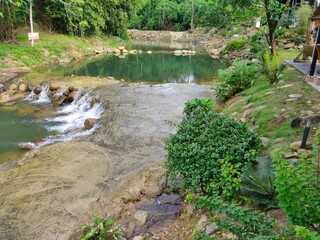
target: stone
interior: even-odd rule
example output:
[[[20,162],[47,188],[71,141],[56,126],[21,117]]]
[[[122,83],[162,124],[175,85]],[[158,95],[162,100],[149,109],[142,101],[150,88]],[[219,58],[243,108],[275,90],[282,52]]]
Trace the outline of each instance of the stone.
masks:
[[[49,57],[50,54],[48,50],[44,48],[42,48],[41,51],[42,51],[44,56],[47,57]]]
[[[281,89],[288,88],[294,85],[292,84],[288,84],[286,85],[285,85],[277,87],[277,89]]]
[[[208,217],[206,215],[202,215],[200,219],[198,221],[194,229],[194,231],[202,231],[205,227],[206,224],[208,220]]]
[[[97,102],[98,104],[99,99],[99,98],[100,97],[96,96],[91,100],[90,105],[91,109]]]
[[[25,84],[20,84],[19,88],[18,88],[20,92],[25,92],[29,89],[28,88]]]
[[[253,103],[248,103],[250,104],[247,104],[241,109],[246,110],[252,107],[253,105]]]
[[[120,46],[119,45],[118,50],[123,51],[125,48],[125,46]]]
[[[129,54],[137,54],[139,52],[136,50],[131,50],[130,49]]]
[[[137,225],[133,222],[135,221],[130,221],[126,232],[127,232],[127,238],[131,238],[134,232],[134,230],[136,226]]]
[[[66,97],[65,95],[56,95],[52,97],[51,102],[55,108],[56,107],[62,105],[63,102],[65,101]]]
[[[286,159],[292,158],[297,156],[295,153],[291,152],[287,153],[285,153],[284,156],[285,160]]]
[[[182,55],[182,51],[180,50],[175,50],[174,53],[174,55],[179,55],[177,56]]]
[[[9,90],[14,91],[18,89],[17,85],[16,84],[12,84],[9,86]]]
[[[212,49],[210,52],[211,55],[219,55],[220,54],[220,50],[218,49]]]
[[[144,52],[142,50],[138,50],[138,54],[142,54]]]
[[[189,203],[186,207],[187,214],[190,218],[191,217],[195,210],[195,206],[190,204]]]
[[[301,143],[301,141],[297,141],[290,144],[290,149],[294,150],[292,151],[298,151],[296,150],[300,149]]]
[[[262,146],[265,147],[267,147],[269,143],[270,139],[266,137],[260,137],[261,143],[262,141]]]
[[[78,89],[77,88],[73,86],[69,86],[68,89],[68,90],[70,93],[74,91],[78,91]]]
[[[136,236],[131,240],[145,240],[147,239],[143,236],[139,235],[140,236]]]
[[[150,212],[146,211],[139,210],[135,213],[134,218],[143,224],[145,224],[148,220],[150,217]]]
[[[120,54],[121,51],[118,49],[113,49],[112,53],[113,52],[115,54]]]
[[[73,102],[78,92],[77,91],[73,91],[69,93],[65,100],[69,103]]]
[[[124,49],[120,52],[123,54],[128,54],[129,53],[128,50]]]
[[[42,88],[38,86],[39,87],[35,87],[33,90],[34,93],[36,94],[40,94],[42,90]]]
[[[87,130],[91,130],[89,129],[93,128],[97,121],[97,119],[93,118],[87,118],[84,123],[84,128]]]
[[[288,98],[301,98],[304,96],[301,94],[292,94],[288,95]]]
[[[152,51],[147,51],[147,54],[152,54]]]
[[[307,154],[308,156],[308,153],[306,149],[298,149],[297,152],[297,154],[299,158],[303,156],[301,155]]]
[[[296,45],[293,43],[290,43],[283,45],[283,48],[286,49],[290,49],[294,47]]]
[[[52,91],[56,91],[60,89],[61,88],[57,85],[53,83],[51,85],[50,83],[50,88],[48,88]]]
[[[26,97],[26,94],[21,92],[19,93],[14,92],[16,91],[9,91],[2,93],[0,96],[0,104],[6,104],[4,103],[14,102],[18,100],[20,100]]]
[[[207,226],[206,227],[205,233],[208,235],[210,235],[218,231],[219,231],[219,227],[217,226],[213,223],[212,223]]]

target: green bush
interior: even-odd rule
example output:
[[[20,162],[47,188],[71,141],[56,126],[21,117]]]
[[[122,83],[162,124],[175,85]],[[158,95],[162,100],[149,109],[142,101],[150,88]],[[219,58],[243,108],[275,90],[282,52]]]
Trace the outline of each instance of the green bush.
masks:
[[[257,73],[259,69],[254,65],[250,65],[245,61],[234,61],[231,69],[221,70],[221,68],[218,72],[218,77],[220,81],[221,79],[222,84],[215,86],[216,97],[220,100],[224,101],[230,98],[236,94],[250,87],[253,83],[256,78]]]
[[[246,47],[249,40],[246,38],[239,38],[241,39],[236,39],[229,42],[227,44],[225,51],[227,53],[233,51],[238,51],[244,49]]]
[[[249,50],[251,55],[252,55],[255,57],[259,57],[265,53],[268,48],[268,44],[266,40],[265,36],[264,36],[259,32],[253,35],[252,36],[250,42]]]
[[[292,41],[294,43],[297,45],[304,43],[305,41],[301,36],[297,36],[293,38]]]
[[[297,32],[302,35],[305,35],[307,33],[308,25],[308,20],[310,16],[311,18],[312,12],[313,12],[311,7],[309,6],[301,6],[297,11],[298,24],[297,25]]]
[[[260,140],[255,133],[247,129],[245,125],[232,119],[226,118],[203,107],[198,107],[193,110],[189,117],[182,120],[178,127],[177,133],[172,135],[166,142],[167,159],[165,165],[167,168],[167,174],[173,182],[176,182],[176,177],[181,175],[182,179],[180,185],[183,191],[189,189],[195,192],[213,194],[222,194],[227,198],[232,197],[233,192],[238,186],[230,184],[233,177],[237,179],[246,165],[253,162],[260,145]],[[223,182],[220,180],[226,178]],[[188,106],[190,102],[185,104]]]
[[[285,210],[290,220],[293,224],[298,225],[312,229],[317,229],[320,234],[320,231],[320,176],[320,172],[319,168],[320,162],[319,150],[320,140],[320,131],[317,131],[316,138],[317,138],[316,143],[314,146],[314,151],[313,158],[309,159],[305,157],[301,158],[296,165],[292,165],[285,159],[279,156],[274,159],[275,179],[275,184],[278,195],[277,196],[279,202],[279,206]]]
[[[279,57],[276,53],[272,56],[271,55],[269,51],[267,51],[263,57],[261,61],[262,72],[265,74],[268,79],[270,84],[278,83],[283,72],[285,68],[285,64],[282,63]]]

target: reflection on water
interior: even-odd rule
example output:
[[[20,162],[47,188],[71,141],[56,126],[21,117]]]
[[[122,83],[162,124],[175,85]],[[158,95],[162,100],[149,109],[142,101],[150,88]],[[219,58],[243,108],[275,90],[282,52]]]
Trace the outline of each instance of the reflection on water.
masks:
[[[120,58],[116,56],[110,55],[105,56],[85,62],[74,68],[66,71],[66,75],[71,75],[101,77],[106,77],[110,76],[132,82],[168,83],[202,83],[212,81],[217,75],[218,69],[226,67],[226,63],[221,62],[220,60],[211,58],[208,54],[200,54],[184,56],[174,56],[173,51],[163,47],[149,48],[156,52],[150,54],[146,54],[128,55],[124,58]],[[147,51],[146,46],[142,50]],[[135,45],[130,48],[133,49]]]

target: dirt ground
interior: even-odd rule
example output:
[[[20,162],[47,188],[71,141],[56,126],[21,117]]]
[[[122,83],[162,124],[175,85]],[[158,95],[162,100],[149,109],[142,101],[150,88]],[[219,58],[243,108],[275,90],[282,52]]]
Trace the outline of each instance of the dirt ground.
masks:
[[[95,91],[107,108],[105,113],[100,122],[101,127],[91,136],[67,142],[59,143],[31,151],[22,160],[0,165],[0,239],[66,239],[71,238],[76,230],[94,214],[103,215],[108,212],[119,216],[123,206],[123,197],[126,191],[141,183],[143,171],[161,165],[165,159],[164,140],[176,130],[166,121],[180,122],[184,103],[188,100],[196,97],[200,98],[211,96],[210,85],[177,84],[153,85],[116,83],[105,86],[100,84]],[[153,187],[144,187],[149,190]]]

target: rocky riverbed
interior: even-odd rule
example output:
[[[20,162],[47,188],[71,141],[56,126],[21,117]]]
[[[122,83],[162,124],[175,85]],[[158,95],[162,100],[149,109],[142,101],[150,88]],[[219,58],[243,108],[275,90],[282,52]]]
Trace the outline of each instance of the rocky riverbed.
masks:
[[[106,109],[99,122],[101,127],[92,135],[66,142],[58,143],[32,150],[26,154],[24,158],[17,161],[7,163],[0,166],[0,185],[1,189],[0,198],[0,239],[69,239],[85,221],[90,220],[92,214],[98,214],[102,216],[108,212],[120,216],[125,200],[124,196],[141,183],[141,189],[156,189],[153,194],[159,193],[158,179],[154,179],[150,184],[146,186],[147,180],[161,175],[161,171],[156,168],[165,160],[164,139],[176,130],[167,121],[177,122],[181,121],[184,102],[195,97],[207,97],[211,95],[210,85],[176,84],[152,85],[119,83],[114,81],[110,84],[102,84],[100,79],[95,79],[73,78],[74,82],[95,88],[93,93],[99,96],[100,100],[105,102]],[[141,195],[149,195],[146,191],[140,190]],[[69,77],[65,82],[71,81]]]

